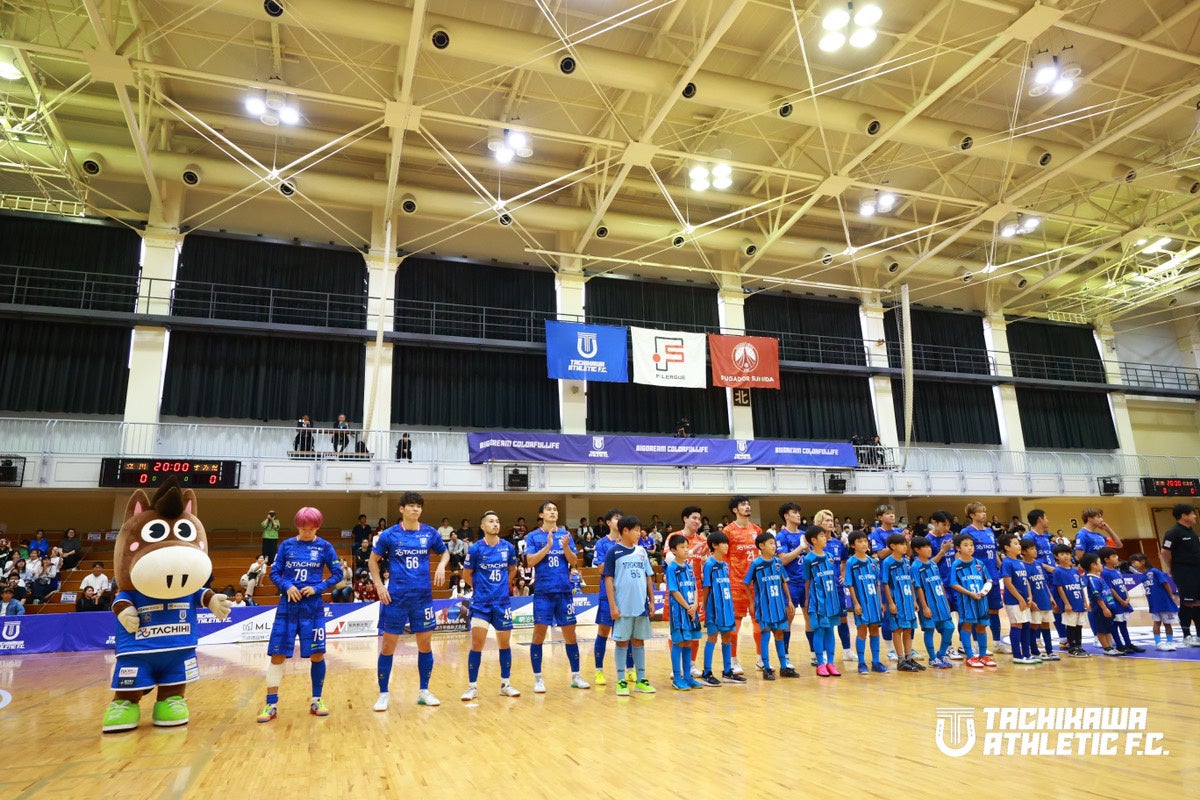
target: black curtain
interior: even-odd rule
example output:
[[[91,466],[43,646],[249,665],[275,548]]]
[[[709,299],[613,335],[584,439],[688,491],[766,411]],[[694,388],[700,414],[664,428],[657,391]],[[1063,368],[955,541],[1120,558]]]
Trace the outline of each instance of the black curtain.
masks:
[[[589,322],[694,331],[719,332],[719,318],[717,302],[717,292],[715,288],[672,283],[614,279],[593,278],[586,285],[586,317]]]
[[[911,313],[914,370],[975,374],[989,374],[989,362],[983,330],[983,320],[977,315],[912,308]],[[902,354],[899,335],[901,308],[893,306],[884,315],[885,333],[887,339],[890,365],[894,368],[902,367]]]
[[[129,328],[0,318],[0,410],[47,413],[119,414],[123,412],[128,378],[128,363],[131,332]]]
[[[0,215],[0,303],[49,306],[111,311],[132,311],[136,300],[141,240],[137,232],[123,226],[18,215]]]
[[[490,429],[558,430],[560,426],[557,383],[546,376],[545,353],[513,353],[397,345],[393,349],[392,422],[405,425]]]
[[[913,441],[926,443],[965,444],[986,444],[997,445],[1001,443],[997,411],[993,389],[990,385],[915,380],[913,398]],[[892,384],[895,415],[903,439],[903,394],[901,381],[893,380]]]
[[[1107,394],[1100,392],[1076,392],[1057,389],[1050,390],[1017,386],[1016,393],[1025,446],[1032,448],[1117,450],[1118,442]]]
[[[828,375],[785,371],[781,373],[782,391],[754,391],[752,396],[755,436],[763,438],[847,442],[855,433],[867,440],[877,434],[871,400],[871,383],[867,377]]]
[[[395,330],[401,332],[522,341],[544,341],[544,319],[556,317],[556,294],[554,276],[550,272],[412,257],[402,262],[397,271],[395,286]]]
[[[173,312],[177,315],[239,320],[273,324],[294,324],[326,327],[365,328],[367,272],[363,254],[358,251],[256,241],[195,234],[186,236],[179,262]]]
[[[772,336],[780,339],[780,359],[787,361],[866,365],[859,307],[857,303],[836,300],[759,293],[747,297],[744,306],[745,322],[747,334]]]
[[[1014,376],[1095,383],[1107,383],[1105,372],[1091,327],[1020,318],[1013,318],[1007,322],[1007,337]]]
[[[316,425],[334,420],[343,412],[352,420],[359,418],[364,396],[365,351],[363,343],[332,340],[290,338],[234,333],[173,331],[170,340],[162,407],[164,415],[263,420],[294,419],[308,412]]]

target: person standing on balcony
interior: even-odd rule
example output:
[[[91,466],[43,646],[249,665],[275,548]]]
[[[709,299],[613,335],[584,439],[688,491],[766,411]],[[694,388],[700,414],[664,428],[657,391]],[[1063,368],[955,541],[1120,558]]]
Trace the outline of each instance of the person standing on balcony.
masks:
[[[266,518],[260,523],[262,547],[261,553],[269,564],[274,562],[275,556],[278,549],[279,534],[281,526],[274,510],[269,510]]]
[[[296,424],[296,433],[293,444],[293,450],[303,452],[310,452],[314,450],[313,424],[309,414],[305,413],[301,417]]]
[[[396,457],[397,460],[406,460],[411,463],[413,461],[412,448],[412,444],[408,433],[404,432],[397,446]]]
[[[349,426],[345,414],[339,414],[331,439],[333,449],[337,452],[344,452],[350,441]]]

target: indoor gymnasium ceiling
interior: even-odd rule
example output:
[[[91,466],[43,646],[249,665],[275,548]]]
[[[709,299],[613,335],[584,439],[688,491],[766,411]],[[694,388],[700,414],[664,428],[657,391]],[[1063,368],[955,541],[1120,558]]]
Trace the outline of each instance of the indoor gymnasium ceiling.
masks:
[[[1199,251],[1200,167],[1196,142],[1200,85],[1200,4],[1174,0],[1067,0],[1038,4],[1008,0],[879,0],[874,42],[825,52],[825,16],[846,4],[753,0],[448,0],[442,1],[316,0],[4,0],[0,5],[0,59],[13,65],[0,82],[0,206],[352,245],[389,244],[400,251],[555,266],[577,253],[588,273],[634,274],[764,290],[846,294],[849,287],[878,290],[886,301],[907,283],[914,301],[1083,321],[1195,313]],[[495,159],[506,129],[528,137],[507,165]],[[1055,67],[1075,85],[1037,84],[1035,67]],[[709,184],[721,183],[727,163],[729,188],[692,188],[694,167],[709,168]],[[846,10],[865,22],[875,15],[861,2]],[[860,214],[862,202],[883,199],[874,216]],[[272,106],[248,111],[247,96]]]

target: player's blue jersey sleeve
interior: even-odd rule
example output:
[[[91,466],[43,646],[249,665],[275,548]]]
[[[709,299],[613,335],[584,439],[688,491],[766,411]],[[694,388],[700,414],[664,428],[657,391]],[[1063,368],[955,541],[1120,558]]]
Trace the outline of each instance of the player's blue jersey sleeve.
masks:
[[[394,528],[389,528],[381,532],[372,548],[372,552],[384,559],[389,557],[393,539],[393,532]]]
[[[1008,578],[1013,581],[1014,585],[1019,585],[1018,582],[1024,575],[1018,576],[1016,573],[1016,562],[1012,559],[1006,558],[1003,563],[1001,569],[1001,573],[1002,577]]]
[[[439,535],[431,537],[430,542],[430,551],[439,555],[447,551],[447,547]]]
[[[678,562],[671,565],[667,572],[667,588],[668,592],[678,591],[682,592],[678,583],[677,575],[678,569]]]
[[[615,565],[616,563],[615,548],[612,548],[606,555],[602,571],[602,577],[615,577]]]
[[[755,580],[755,573],[759,565],[764,562],[761,557],[759,557],[754,559],[746,573],[745,577],[743,579],[744,584],[749,585]]]

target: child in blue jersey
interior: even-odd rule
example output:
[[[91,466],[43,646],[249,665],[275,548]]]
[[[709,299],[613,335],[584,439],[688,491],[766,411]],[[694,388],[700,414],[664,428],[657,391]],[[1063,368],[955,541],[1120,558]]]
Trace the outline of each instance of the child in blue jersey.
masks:
[[[321,717],[328,716],[329,712],[321,697],[326,670],[324,662],[325,646],[325,625],[322,593],[329,590],[344,578],[341,563],[332,544],[316,535],[323,521],[323,514],[314,507],[303,507],[296,512],[294,520],[299,535],[282,542],[278,547],[270,572],[271,580],[282,594],[274,617],[267,651],[271,661],[266,672],[267,691],[265,705],[256,720],[260,723],[270,722],[277,717],[278,688],[282,677],[284,660],[292,656],[298,637],[301,657],[309,658],[312,693],[309,713]],[[329,578],[323,577],[328,568]]]
[[[886,673],[889,669],[880,661],[880,628],[883,618],[879,584],[879,561],[869,553],[871,546],[867,532],[859,530],[850,533],[849,544],[853,553],[846,563],[845,581],[850,592],[856,627],[856,649],[858,660],[858,673],[865,674],[869,671],[865,658],[866,645],[869,632],[872,657],[871,671]]]
[[[511,588],[516,572],[518,561],[515,547],[509,542],[499,538],[500,521],[496,512],[486,511],[479,520],[482,538],[470,545],[464,562],[462,577],[472,589],[470,612],[471,648],[468,657],[469,689],[460,697],[465,703],[477,699],[477,679],[489,626],[496,631],[501,676],[500,695],[507,697],[520,697],[520,692],[510,684],[512,657],[510,641],[512,627]]]
[[[818,662],[816,673],[819,677],[839,677],[841,673],[836,666],[834,629],[837,625],[842,606],[841,597],[832,560],[826,550],[827,537],[825,529],[817,524],[806,529],[805,536],[810,550],[803,560],[806,582],[806,605],[808,618],[814,631],[815,648]]]
[[[576,620],[570,586],[570,570],[578,564],[577,550],[569,530],[558,525],[559,510],[553,501],[544,501],[539,509],[540,527],[528,533],[525,539],[527,564],[535,569],[533,613],[534,627],[530,649],[535,693],[546,693],[546,688],[542,673],[543,645],[551,625],[557,625],[561,630],[571,673],[570,687],[578,689],[589,689],[590,685],[580,676],[580,658],[576,635]]]
[[[776,676],[771,666],[768,644],[773,637],[783,677],[799,677],[795,670],[788,667],[784,639],[784,633],[794,612],[794,606],[786,588],[786,573],[780,560],[776,556],[776,541],[772,534],[765,532],[757,535],[754,542],[760,554],[751,564],[743,581],[750,589],[750,615],[758,623],[761,633],[760,647],[763,663],[763,680],[775,680]]]
[[[954,559],[954,533],[952,529],[953,517],[947,510],[937,510],[930,515],[929,529],[926,538],[930,541],[932,553],[931,560],[937,565],[945,596],[953,618],[957,611],[958,593],[951,590],[951,566]],[[962,660],[965,656],[962,648],[952,646],[947,653],[947,658],[951,660]],[[953,628],[957,629],[956,623]]]
[[[650,610],[654,593],[652,568],[646,550],[637,544],[642,532],[639,518],[630,514],[620,518],[618,526],[622,542],[608,551],[602,573],[602,577],[614,622],[613,629],[616,663],[624,663],[627,648],[632,644],[636,674],[635,692],[653,695],[657,690],[646,680],[644,643],[651,635]],[[618,683],[617,697],[630,697],[630,689],[627,679],[623,677]]]
[[[1050,576],[1044,569],[1044,563],[1038,558],[1038,544],[1035,539],[1025,538],[1021,540],[1021,555],[1025,568],[1030,590],[1031,657],[1045,661],[1058,661],[1062,659],[1054,651],[1050,627],[1055,614],[1060,611],[1050,589]],[[1040,635],[1045,652],[1040,651],[1038,641]]]
[[[881,561],[890,554],[890,549],[887,544],[888,537],[900,531],[895,527],[897,516],[893,507],[889,504],[881,504],[875,510],[876,524],[869,534],[872,553]],[[881,628],[883,639],[889,643],[889,659],[896,660],[899,656],[891,644],[893,637],[893,630],[890,626],[890,619],[884,602],[884,616]]]
[[[603,671],[603,667],[608,641],[611,634],[613,621],[608,603],[607,592],[600,586],[596,615],[597,633],[594,644],[595,684],[603,687],[607,682]],[[595,544],[592,567],[602,568],[607,555],[613,546],[620,543],[620,536],[617,525],[622,513],[620,509],[612,508],[604,515],[603,520],[607,529],[607,534],[599,539]],[[629,660],[625,666],[627,680],[631,675],[633,669],[632,651],[627,651]],[[616,667],[620,671],[621,665]]]
[[[1111,590],[1118,607],[1113,619],[1113,635],[1117,649],[1126,654],[1146,652],[1143,648],[1133,645],[1128,630],[1128,624],[1132,611],[1123,574],[1117,569],[1120,558],[1119,553],[1113,548],[1105,546],[1097,552],[1102,564],[1101,576]]]
[[[441,554],[432,583],[440,588],[445,585],[449,551],[435,528],[420,522],[424,499],[418,492],[408,491],[401,496],[399,503],[401,522],[382,531],[377,538],[368,563],[371,579],[380,601],[379,628],[382,635],[377,668],[377,677],[380,693],[373,707],[375,711],[384,712],[389,708],[389,684],[394,655],[399,637],[407,627],[414,635],[417,645],[419,682],[418,705],[436,706],[441,704],[428,688],[433,666],[432,635],[435,628],[430,570],[430,553]],[[379,564],[385,557],[388,562],[388,581],[384,586]]]
[[[674,534],[669,537],[667,544],[675,559],[665,567],[672,646],[672,663],[673,685],[675,689],[684,691],[702,687],[706,685],[692,677],[692,644],[700,639],[700,626],[698,596],[694,571],[690,562],[690,545],[685,535]]]
[[[732,640],[736,622],[728,560],[729,540],[725,533],[718,531],[709,535],[707,540],[710,553],[703,566],[700,602],[705,611],[706,639],[702,680],[709,686],[716,686],[722,682],[743,684],[748,681],[744,676],[733,671]],[[720,638],[723,663],[722,678],[716,679],[712,670],[713,654],[718,637]]]
[[[802,609],[805,620],[805,633],[814,662],[816,658],[813,630],[807,619],[807,609],[805,601],[805,581],[803,559],[807,544],[801,525],[802,518],[800,506],[792,501],[781,505],[778,512],[783,525],[776,535],[776,552],[787,574],[787,589],[794,607]],[[784,635],[785,650],[789,657],[785,666],[793,666],[790,658],[791,624]]]
[[[1041,567],[1048,585],[1052,582],[1054,572],[1057,567],[1057,559],[1054,553],[1055,544],[1045,511],[1041,509],[1032,509],[1027,516],[1030,526],[1029,533],[1023,538],[1033,540],[1036,545],[1036,560]],[[1061,608],[1052,612],[1052,621],[1059,638],[1060,646],[1067,650],[1067,630],[1061,620]],[[1052,599],[1057,606],[1057,596],[1051,588]]]
[[[998,663],[986,652],[989,611],[987,599],[990,581],[986,568],[974,556],[975,543],[971,534],[959,533],[953,539],[957,556],[951,567],[951,587],[957,594],[960,629],[960,639],[966,657],[965,665],[972,668],[996,667]],[[977,645],[980,655],[975,655],[973,650]]]
[[[1102,565],[1098,554],[1094,552],[1087,552],[1079,560],[1079,566],[1084,572],[1086,589],[1091,606],[1089,619],[1095,638],[1100,645],[1104,655],[1115,657],[1125,654],[1114,646],[1112,634],[1114,617],[1119,612],[1119,608],[1108,585],[1102,577]]]
[[[1082,628],[1089,609],[1089,603],[1083,574],[1073,565],[1073,551],[1070,545],[1056,545],[1053,551],[1057,564],[1050,581],[1059,602],[1061,620],[1066,632],[1068,656],[1082,658],[1091,657],[1082,645]]]
[[[965,511],[969,524],[962,529],[960,534],[969,534],[975,543],[974,560],[979,561],[987,572],[989,589],[986,595],[988,614],[987,620],[997,652],[1002,653],[1012,652],[1012,647],[1003,643],[1001,636],[1001,624],[999,613],[1004,606],[1001,595],[1000,559],[995,534],[988,523],[986,506],[979,502],[972,502],[966,506]]]
[[[918,606],[918,617],[929,658],[929,666],[938,669],[949,669],[952,665],[947,657],[954,627],[949,604],[938,564],[932,561],[933,545],[925,536],[914,536],[910,544],[916,559],[911,566],[911,573]],[[941,645],[937,650],[934,646],[934,631],[941,633]]]
[[[917,663],[914,657],[912,641],[917,622],[915,599],[909,562],[907,557],[908,541],[903,533],[891,533],[887,542],[890,553],[881,563],[880,575],[883,598],[892,635],[893,646],[898,655],[897,671],[916,672],[925,670],[924,666]]]
[[[1001,572],[1004,589],[1003,600],[1010,625],[1010,637],[1013,654],[1012,664],[1033,665],[1043,663],[1040,658],[1033,658],[1031,654],[1032,633],[1030,612],[1032,607],[1029,582],[1024,563],[1021,559],[1021,542],[1015,534],[1003,533],[996,540],[1004,555]]]
[[[1146,593],[1150,615],[1153,621],[1153,633],[1156,649],[1162,651],[1173,651],[1178,648],[1173,638],[1173,625],[1178,624],[1178,589],[1170,576],[1158,568],[1147,568],[1147,557],[1141,553],[1136,553],[1129,558],[1130,567],[1141,579]],[[1162,640],[1162,629],[1165,625],[1166,641]]]
[[[821,509],[814,515],[813,524],[822,528],[826,534],[825,552],[829,557],[833,567],[837,589],[841,602],[836,630],[843,649],[843,660],[848,661],[853,660],[847,617],[850,606],[849,593],[845,586],[844,576],[847,548],[841,537],[836,518],[829,509]]]

